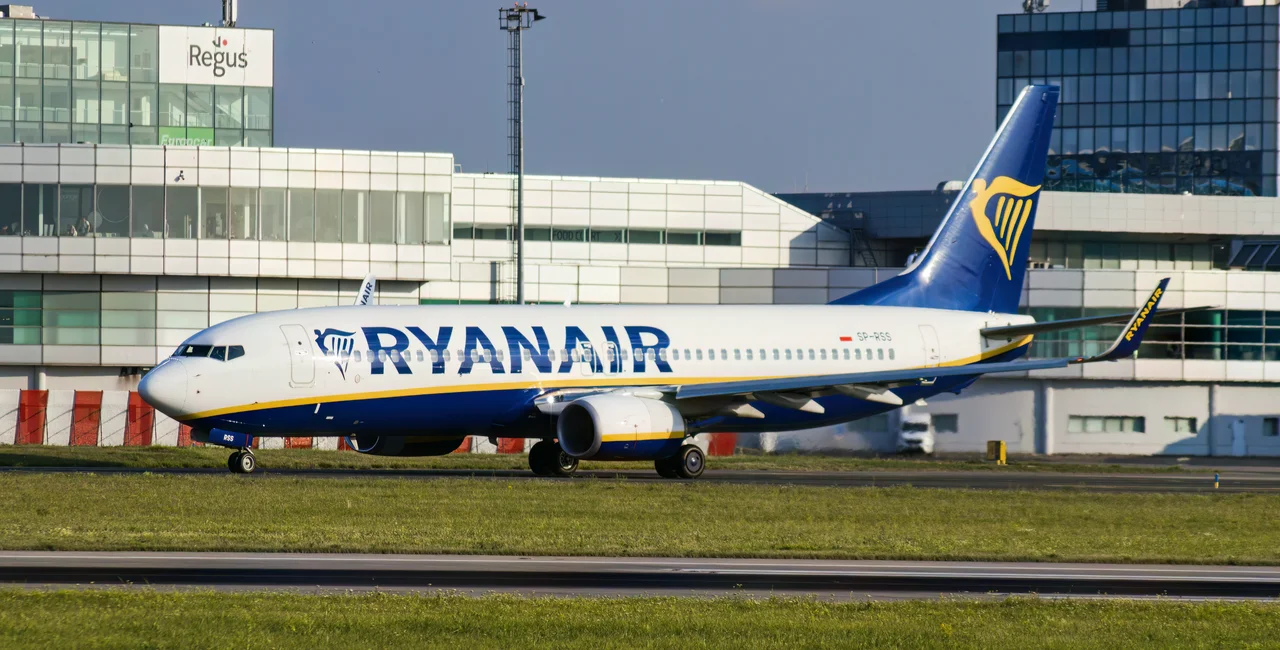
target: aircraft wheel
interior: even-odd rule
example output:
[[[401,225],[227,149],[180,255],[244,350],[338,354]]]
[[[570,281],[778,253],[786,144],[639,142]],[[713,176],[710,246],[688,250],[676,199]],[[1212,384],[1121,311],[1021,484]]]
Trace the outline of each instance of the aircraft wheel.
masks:
[[[684,445],[678,454],[673,458],[677,476],[686,479],[694,479],[700,477],[705,469],[705,456],[701,449],[695,445]]]
[[[231,461],[234,461],[233,472],[243,474],[252,474],[256,469],[256,459],[252,453],[245,451],[239,451],[232,455]]]
[[[234,473],[238,473],[238,456],[244,452],[236,451],[230,454],[227,461],[227,467],[230,472]]]
[[[555,446],[551,441],[543,440],[534,444],[529,451],[528,460],[530,469],[538,476],[550,476],[551,472],[549,456],[553,450],[549,448]]]
[[[679,478],[675,465],[678,456],[657,459],[654,461],[655,469],[661,477],[670,479]]]
[[[579,466],[579,460],[569,455],[560,448],[558,444],[555,444],[554,454],[552,457],[553,462],[551,465],[553,475],[561,477],[568,477],[573,475],[577,470]]]

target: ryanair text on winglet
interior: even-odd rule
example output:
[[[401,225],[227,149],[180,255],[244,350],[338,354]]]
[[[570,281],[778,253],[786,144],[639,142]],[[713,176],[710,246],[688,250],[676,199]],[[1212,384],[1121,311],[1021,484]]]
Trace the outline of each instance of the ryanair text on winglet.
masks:
[[[1155,307],[1163,293],[1163,288],[1157,288],[1150,297],[1147,303],[1139,313],[1137,317],[1129,328],[1124,337],[1126,341],[1131,341],[1133,337]]]

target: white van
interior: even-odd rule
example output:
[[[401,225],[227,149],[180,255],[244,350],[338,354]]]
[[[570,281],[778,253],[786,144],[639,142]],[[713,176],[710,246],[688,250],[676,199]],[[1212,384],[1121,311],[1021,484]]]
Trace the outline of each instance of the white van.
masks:
[[[935,431],[930,413],[921,413],[905,412],[901,414],[897,438],[897,452],[902,453],[922,453],[928,455],[933,454],[935,445]]]

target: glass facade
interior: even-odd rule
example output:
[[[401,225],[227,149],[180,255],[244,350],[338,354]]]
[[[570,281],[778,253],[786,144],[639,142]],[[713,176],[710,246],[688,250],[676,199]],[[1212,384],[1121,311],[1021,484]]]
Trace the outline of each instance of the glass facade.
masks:
[[[272,88],[249,87],[159,84],[159,28],[155,25],[16,19],[0,19],[0,143],[19,142],[40,143],[171,144],[268,147],[273,145]]]
[[[997,124],[1002,121],[1023,86],[1034,83],[1061,86],[1062,96],[1051,146],[1045,189],[1058,191],[1255,196],[1277,196],[1277,100],[1280,6],[1002,15],[998,17],[997,78]]]
[[[450,194],[438,193],[352,190],[76,184],[6,184],[0,184],[0,236],[128,237],[184,239],[222,239],[308,242],[443,244],[450,240]],[[388,218],[379,221],[375,209],[384,202]],[[342,207],[341,219],[335,211]]]
[[[1138,359],[1280,361],[1280,311],[1210,310],[1153,321],[1138,351]],[[1091,356],[1104,352],[1122,332],[1124,325],[1117,324],[1038,334],[1032,345],[1030,356],[1036,358]],[[1112,308],[1033,307],[1023,310],[1041,321],[1116,314],[1124,310]]]

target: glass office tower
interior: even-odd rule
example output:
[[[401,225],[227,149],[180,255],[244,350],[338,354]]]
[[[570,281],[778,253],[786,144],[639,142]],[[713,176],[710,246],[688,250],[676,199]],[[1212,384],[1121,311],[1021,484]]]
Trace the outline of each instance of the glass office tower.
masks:
[[[1045,189],[1061,191],[1252,196],[1277,196],[1277,64],[1280,6],[1263,6],[999,15],[998,20],[997,85],[997,124],[1002,121],[1021,88],[1030,83],[1047,83],[1062,86],[1062,98],[1052,142]]]
[[[29,19],[0,19],[0,142],[136,144],[198,144],[265,147],[273,145],[272,87],[160,83],[161,26],[151,25]]]

